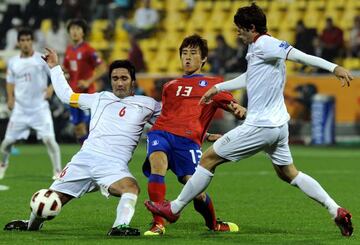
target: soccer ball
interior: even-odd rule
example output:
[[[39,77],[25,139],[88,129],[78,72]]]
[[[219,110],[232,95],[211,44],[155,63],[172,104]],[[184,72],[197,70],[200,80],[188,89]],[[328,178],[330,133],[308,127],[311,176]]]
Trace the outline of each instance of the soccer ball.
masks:
[[[33,194],[33,195],[30,201],[30,206],[31,212],[37,216],[37,217],[42,218],[49,220],[52,219],[60,213],[62,205],[61,201],[57,193],[51,190],[47,189],[42,189]]]

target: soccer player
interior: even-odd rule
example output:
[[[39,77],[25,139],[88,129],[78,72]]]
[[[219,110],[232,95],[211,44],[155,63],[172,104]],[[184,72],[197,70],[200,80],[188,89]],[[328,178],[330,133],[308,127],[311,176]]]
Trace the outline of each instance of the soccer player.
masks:
[[[180,183],[185,184],[194,172],[202,153],[201,149],[201,145],[205,138],[213,142],[222,135],[214,135],[206,133],[212,118],[218,107],[232,112],[236,116],[241,117],[245,114],[246,109],[237,104],[231,94],[227,92],[223,92],[214,97],[214,102],[206,105],[199,105],[199,100],[204,93],[212,86],[223,81],[222,78],[208,77],[201,74],[201,70],[207,59],[208,53],[207,41],[196,34],[184,39],[179,49],[180,56],[184,73],[183,77],[170,81],[164,85],[162,97],[163,108],[160,116],[148,134],[148,148],[146,161],[143,166],[144,173],[148,178],[148,192],[150,200],[155,202],[164,200],[166,192],[166,187],[164,179],[168,168],[176,175]],[[213,203],[209,195],[205,193],[201,193],[194,200],[194,208],[204,217],[206,226],[211,230],[216,231],[238,231],[237,225],[232,223],[219,221],[216,217]],[[145,235],[161,235],[165,233],[164,221],[162,217],[154,214],[152,225],[150,229],[143,234]]]
[[[20,49],[20,54],[11,58],[8,63],[6,80],[7,98],[7,103],[9,108],[12,112],[7,128],[4,140],[2,141],[0,149],[2,156],[0,164],[0,179],[2,179],[9,164],[9,158],[12,146],[18,140],[28,138],[31,129],[35,130],[37,134],[37,138],[42,140],[46,147],[53,167],[53,178],[57,177],[61,170],[61,159],[59,146],[56,141],[51,113],[47,99],[51,97],[53,93],[52,85],[48,86],[48,80],[50,76],[50,71],[45,61],[41,58],[41,54],[33,51],[33,32],[29,29],[25,28],[18,31],[18,45]]]
[[[88,192],[99,189],[103,195],[107,196],[111,195],[121,197],[116,212],[116,218],[112,228],[107,234],[111,236],[136,236],[140,234],[138,229],[128,227],[134,214],[139,188],[137,182],[128,169],[128,164],[137,145],[146,122],[153,123],[160,112],[161,104],[149,97],[133,95],[136,81],[134,66],[128,60],[116,60],[109,67],[109,77],[111,81],[113,92],[89,93],[74,93],[67,83],[62,70],[58,64],[57,55],[53,50],[48,49],[46,57],[48,65],[51,69],[51,79],[56,93],[61,101],[74,107],[87,108],[91,110],[90,131],[89,137],[85,141],[81,149],[71,160],[63,170],[59,179],[54,182],[49,189],[58,193],[63,206],[73,198],[78,198]],[[39,230],[45,220],[31,214],[29,221],[12,221],[5,226],[4,230]]]
[[[248,67],[245,73],[234,79],[214,86],[201,97],[201,102],[209,103],[219,91],[232,91],[246,86],[248,97],[248,109],[246,119],[243,125],[239,126],[225,134],[218,140],[205,152],[200,161],[200,165],[194,174],[186,184],[180,194],[175,201],[154,203],[150,201],[146,202],[147,208],[155,214],[161,215],[171,222],[175,222],[178,218],[181,210],[200,193],[205,190],[214,175],[215,167],[229,161],[238,161],[251,156],[261,151],[265,151],[268,155],[278,176],[283,180],[300,189],[308,196],[325,206],[339,228],[343,236],[351,236],[353,230],[350,213],[336,203],[320,185],[317,181],[305,173],[298,171],[293,162],[288,143],[288,122],[289,118],[284,101],[283,93],[285,82],[285,59],[321,68],[329,71],[341,80],[343,86],[349,85],[353,77],[347,70],[342,67],[317,57],[306,54],[294,48],[286,42],[267,35],[266,16],[256,4],[250,6],[239,8],[234,18],[238,31],[239,38],[249,45],[247,55]]]
[[[88,29],[86,21],[82,19],[73,19],[68,22],[67,28],[72,44],[67,47],[64,58],[63,67],[69,76],[69,83],[74,92],[79,93],[92,93],[96,92],[95,82],[106,73],[106,65],[98,56],[94,48],[93,48],[84,40]],[[87,138],[88,132],[87,126],[90,116],[86,110],[85,111],[78,108],[74,108],[70,107],[71,121],[74,125],[75,135],[78,141],[81,143]]]

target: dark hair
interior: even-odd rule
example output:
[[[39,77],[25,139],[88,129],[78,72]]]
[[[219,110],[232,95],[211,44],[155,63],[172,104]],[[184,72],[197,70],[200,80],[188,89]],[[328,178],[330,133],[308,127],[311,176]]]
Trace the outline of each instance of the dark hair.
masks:
[[[88,31],[88,27],[87,22],[83,19],[72,19],[68,22],[67,27],[67,31],[69,32],[71,27],[75,25],[81,27],[84,33],[84,35],[85,37]]]
[[[253,24],[255,26],[255,30],[260,34],[263,34],[267,32],[266,22],[266,16],[265,14],[260,7],[259,7],[254,3],[252,3],[251,6],[242,7],[238,9],[234,17],[234,22],[237,27],[242,28],[246,28],[244,29],[249,30],[251,29]]]
[[[23,27],[25,28],[22,28],[18,31],[17,40],[20,41],[21,36],[28,36],[28,34],[31,38],[32,41],[33,39],[33,31],[29,28]]]
[[[109,67],[109,73],[108,73],[110,81],[111,81],[111,75],[113,70],[119,68],[123,68],[127,69],[129,73],[132,80],[132,81],[136,81],[135,68],[133,64],[128,60],[116,60],[112,62]]]
[[[208,49],[207,40],[202,38],[200,35],[194,34],[193,35],[186,37],[183,41],[179,49],[179,53],[181,57],[182,51],[182,49],[186,47],[195,47],[193,48],[199,47],[199,48],[201,52],[201,58],[203,59],[207,57],[208,57]],[[203,62],[202,66],[206,63],[204,62]]]

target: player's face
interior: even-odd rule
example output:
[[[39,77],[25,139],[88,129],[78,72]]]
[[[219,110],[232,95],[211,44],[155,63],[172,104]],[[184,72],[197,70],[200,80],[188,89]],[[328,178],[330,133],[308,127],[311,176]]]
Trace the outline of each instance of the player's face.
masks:
[[[70,37],[73,42],[78,42],[83,40],[84,38],[84,34],[83,30],[80,26],[76,25],[72,25],[69,30]]]
[[[132,95],[133,91],[133,82],[130,75],[129,71],[125,68],[117,68],[112,70],[111,77],[111,81],[113,92],[117,97],[122,98]]]
[[[18,43],[21,53],[26,54],[28,54],[32,52],[32,40],[31,35],[23,35],[21,36],[20,37]]]
[[[186,47],[182,49],[181,56],[183,70],[185,74],[191,74],[195,73],[200,72],[202,64],[202,63],[206,61],[206,58],[204,59],[201,58],[201,51],[199,47]]]
[[[241,27],[238,27],[237,25],[237,33],[239,38],[246,44],[250,44],[253,40],[254,36],[253,38],[253,32],[250,30],[246,30],[245,28]]]

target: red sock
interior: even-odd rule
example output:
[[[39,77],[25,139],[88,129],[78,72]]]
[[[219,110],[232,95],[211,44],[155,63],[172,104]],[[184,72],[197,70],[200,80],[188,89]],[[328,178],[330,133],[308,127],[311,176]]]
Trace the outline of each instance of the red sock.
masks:
[[[195,210],[201,214],[204,217],[206,226],[211,230],[214,230],[216,225],[216,217],[214,207],[211,198],[206,193],[206,198],[207,199],[203,200],[194,199],[194,206]]]
[[[164,201],[166,192],[166,186],[164,182],[164,176],[159,175],[155,174],[151,174],[149,177],[148,182],[148,194],[151,201],[155,202]],[[161,224],[164,225],[164,220],[161,216],[155,215],[153,215],[153,219],[155,223]]]

